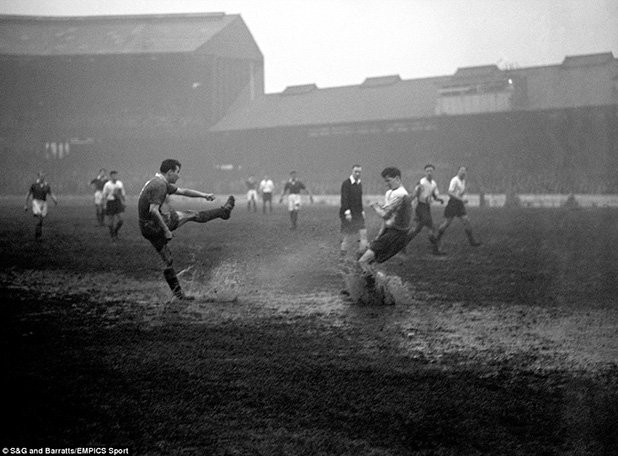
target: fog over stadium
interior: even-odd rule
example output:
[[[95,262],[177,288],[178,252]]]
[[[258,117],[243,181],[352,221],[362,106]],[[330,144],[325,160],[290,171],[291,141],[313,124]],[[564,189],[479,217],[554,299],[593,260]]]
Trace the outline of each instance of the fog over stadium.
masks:
[[[101,167],[119,169],[133,194],[161,159],[173,154],[189,165],[183,177],[188,184],[209,185],[216,193],[242,193],[247,176],[270,174],[279,186],[295,168],[317,194],[337,194],[340,177],[357,161],[366,167],[367,192],[381,193],[380,168],[397,164],[409,182],[419,179],[425,162],[437,164],[437,181],[444,182],[463,162],[471,168],[470,191],[476,193],[618,194],[615,128],[618,54],[618,3],[611,1],[384,1],[214,1],[78,2],[0,1],[0,61],[5,78],[0,83],[0,157],[12,171],[0,187],[2,193],[25,186],[38,167],[44,167],[60,193],[88,194],[87,177]]]
[[[122,0],[82,1],[1,0],[0,14],[48,15],[57,16],[193,13],[198,12],[223,12],[242,16],[265,57],[265,92],[280,92],[290,85],[315,83],[319,88],[359,84],[367,77],[398,73],[403,79],[451,74],[459,67],[494,64],[525,67],[558,63],[566,56],[618,50],[618,3],[612,0],[482,0],[460,1],[438,0],[268,0],[180,0],[174,1],[156,0],[127,2]]]
[[[0,341],[4,387],[0,441],[3,454],[243,455],[503,455],[618,456],[618,0],[0,0]]]

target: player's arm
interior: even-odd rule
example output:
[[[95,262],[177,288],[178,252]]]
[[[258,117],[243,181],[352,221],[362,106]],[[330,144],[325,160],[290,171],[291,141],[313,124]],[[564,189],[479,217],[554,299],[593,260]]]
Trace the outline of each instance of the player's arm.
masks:
[[[102,199],[104,202],[107,201],[108,197],[111,191],[111,186],[106,183],[103,188],[102,193]]]
[[[281,194],[279,199],[279,203],[282,203],[283,201],[284,196],[286,196],[289,190],[289,187],[286,185],[283,190]]]
[[[421,200],[420,198],[422,191],[422,186],[420,182],[420,180],[416,185],[413,191],[412,202],[415,198],[420,204]]]
[[[174,194],[194,198],[202,198],[208,200],[206,201],[211,201],[215,200],[214,194],[210,193],[206,193],[191,189],[182,188],[178,188]]]
[[[386,227],[386,224],[384,220],[382,220],[380,226],[380,227],[375,237],[376,239],[381,236],[384,231]]]
[[[28,209],[28,208],[30,197],[32,194],[32,188],[30,188],[27,193],[26,195],[26,199],[24,209],[26,212]]]
[[[419,184],[417,184],[414,189],[410,195],[410,204],[413,204],[414,200],[420,201],[420,197],[421,189]]]
[[[341,188],[341,197],[340,206],[344,213],[346,220],[351,221],[352,218],[350,206],[350,199],[349,195],[348,186],[346,185],[346,181],[343,181]]]
[[[450,188],[448,194],[449,198],[452,198],[463,202],[464,200],[463,198],[455,193],[455,191],[451,191]]]
[[[309,190],[305,187],[303,190],[309,197],[311,203],[315,202],[314,201],[313,196]]]
[[[123,206],[126,206],[126,192],[124,186],[124,185],[121,181],[119,187],[120,192],[116,192],[116,194],[119,198]]]
[[[58,201],[56,197],[53,193],[51,189],[51,187],[48,192],[48,193],[50,197],[54,202],[55,205],[59,204],[58,203]]]
[[[381,206],[377,203],[373,203],[372,206],[376,212],[381,218],[385,220],[391,217],[391,216],[400,206],[405,199],[401,197],[396,197],[387,204]]]
[[[449,197],[454,199],[457,200],[464,202],[463,193],[460,195],[457,194],[457,183],[454,177],[449,186],[448,193]]]
[[[378,215],[380,218],[385,219],[389,218],[392,213],[392,211],[386,208],[391,206],[385,206],[387,205],[382,206],[378,203],[372,203],[371,206]]]
[[[155,203],[151,203],[149,207],[149,211],[152,217],[160,226],[163,230],[165,234],[166,239],[172,239],[173,235],[166,224],[159,210],[159,204]]]
[[[444,202],[445,201],[441,198],[438,190],[437,187],[433,190],[432,195],[433,199],[441,203],[442,205]]]

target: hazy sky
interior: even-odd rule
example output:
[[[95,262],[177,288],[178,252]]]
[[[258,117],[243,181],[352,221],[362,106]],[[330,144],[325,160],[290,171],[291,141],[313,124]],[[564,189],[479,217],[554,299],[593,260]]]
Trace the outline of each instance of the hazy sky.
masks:
[[[573,55],[611,51],[618,57],[618,0],[102,0],[0,0],[0,14],[45,15],[53,16],[201,12],[222,12],[241,15],[264,55],[266,92],[279,92],[289,85],[316,83],[320,88],[360,84],[366,77],[397,74],[405,79],[453,74],[458,67],[492,64],[510,64],[525,67],[560,63],[566,55]]]

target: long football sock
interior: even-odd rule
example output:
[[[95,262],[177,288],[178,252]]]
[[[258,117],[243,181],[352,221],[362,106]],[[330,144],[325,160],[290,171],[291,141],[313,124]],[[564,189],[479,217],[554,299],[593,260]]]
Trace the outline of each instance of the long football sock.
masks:
[[[123,220],[119,220],[117,223],[115,228],[114,229],[114,235],[116,238],[120,229],[123,224]]]
[[[206,210],[198,212],[197,216],[195,220],[199,223],[205,223],[212,220],[219,218],[226,220],[230,218],[231,212],[235,204],[235,200],[233,196],[230,196],[226,202],[221,208]]]
[[[183,298],[184,294],[182,290],[177,277],[174,269],[170,267],[163,270],[165,279],[174,295],[178,298]]]
[[[469,244],[472,246],[477,246],[481,245],[481,243],[475,239],[471,229],[466,229],[465,231],[469,241]]]
[[[298,212],[296,211],[292,211],[291,214],[292,229],[296,229],[297,228]]]
[[[235,200],[234,196],[229,196],[226,202],[222,207],[221,210],[223,211],[223,215],[219,217],[225,220],[226,220],[230,218],[231,212],[235,205]]]

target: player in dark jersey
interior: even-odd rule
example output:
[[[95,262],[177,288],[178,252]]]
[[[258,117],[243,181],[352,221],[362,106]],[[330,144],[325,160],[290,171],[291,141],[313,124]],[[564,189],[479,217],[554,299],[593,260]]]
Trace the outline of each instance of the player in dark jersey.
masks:
[[[145,184],[140,193],[138,203],[138,213],[140,232],[151,243],[162,259],[164,266],[164,276],[175,297],[179,299],[192,299],[183,293],[173,266],[173,260],[168,244],[173,237],[173,231],[190,221],[204,223],[217,218],[228,220],[235,203],[234,197],[230,196],[225,204],[220,208],[201,211],[176,211],[172,209],[163,212],[160,207],[166,202],[168,195],[179,195],[194,198],[202,198],[212,202],[215,198],[212,193],[204,193],[196,190],[180,188],[175,185],[179,177],[181,166],[180,161],[173,159],[167,159],[162,162],[159,172]]]
[[[368,246],[367,233],[365,225],[365,214],[362,201],[363,195],[361,177],[362,167],[356,163],[352,169],[352,173],[349,178],[344,181],[341,186],[340,199],[340,209],[339,213],[341,224],[342,241],[340,245],[340,259],[344,259],[349,255],[356,240],[359,239],[359,244],[356,252],[363,254]]]
[[[313,197],[310,192],[303,183],[296,178],[296,172],[292,171],[290,174],[290,178],[286,183],[280,198],[279,203],[283,203],[283,198],[287,193],[288,197],[288,210],[290,215],[291,225],[290,229],[295,230],[297,227],[298,213],[301,206],[301,192],[305,192],[309,196],[311,204],[313,201]]]
[[[103,198],[103,189],[105,184],[108,180],[105,169],[100,169],[98,174],[90,183],[91,187],[93,187],[95,191],[94,196],[94,201],[96,213],[96,218],[99,226],[105,226],[105,202]]]
[[[42,228],[44,219],[47,215],[47,204],[46,199],[48,194],[57,206],[58,202],[55,196],[52,192],[50,185],[46,182],[44,173],[39,171],[36,182],[31,185],[26,195],[26,203],[24,209],[26,212],[28,209],[28,203],[31,196],[32,198],[31,206],[33,215],[36,219],[35,230],[35,240],[41,240],[42,234]]]

